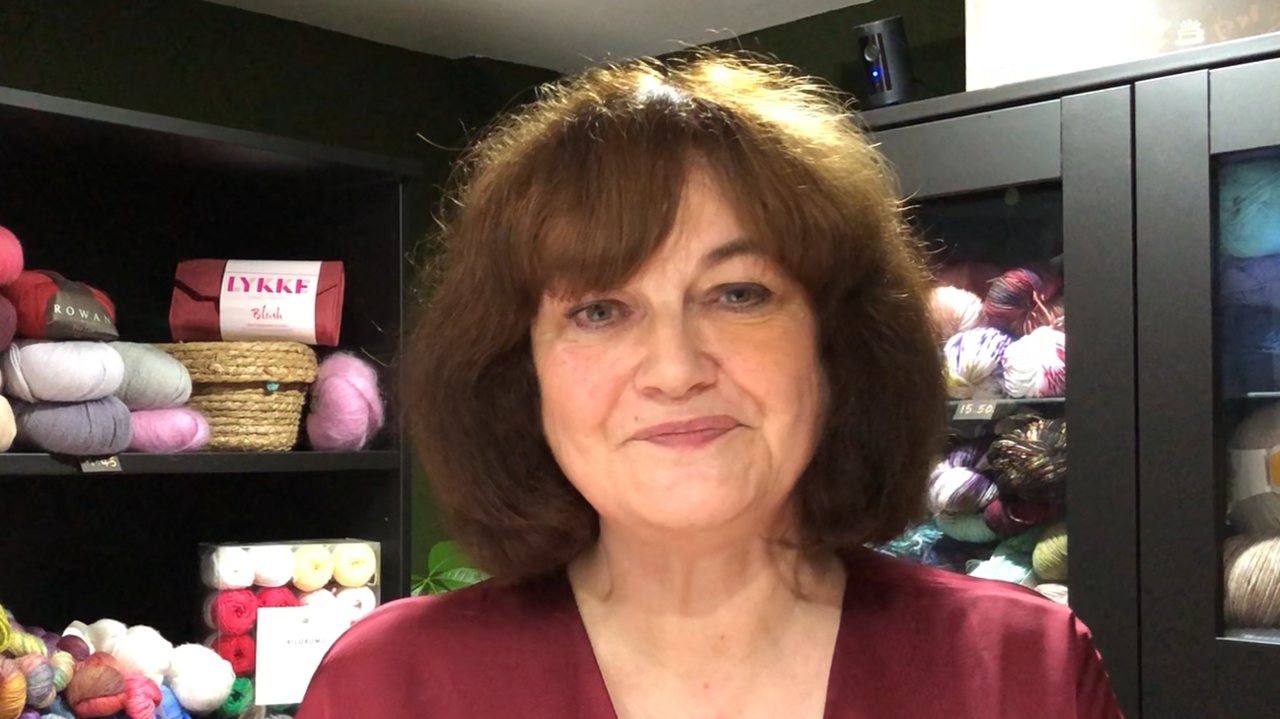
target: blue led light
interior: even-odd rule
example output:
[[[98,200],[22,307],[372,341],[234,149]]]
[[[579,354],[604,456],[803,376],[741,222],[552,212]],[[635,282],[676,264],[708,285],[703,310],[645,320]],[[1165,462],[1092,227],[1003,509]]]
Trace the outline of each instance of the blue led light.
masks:
[[[872,77],[877,79],[880,75],[880,71],[877,69],[873,69],[872,72]]]

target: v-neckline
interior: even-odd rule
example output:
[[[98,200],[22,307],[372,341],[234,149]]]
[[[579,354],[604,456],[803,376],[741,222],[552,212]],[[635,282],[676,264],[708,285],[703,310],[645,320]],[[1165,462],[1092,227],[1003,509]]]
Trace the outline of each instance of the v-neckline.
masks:
[[[579,659],[591,669],[583,687],[585,693],[584,704],[590,707],[608,707],[608,717],[586,717],[582,719],[618,719],[617,711],[606,683],[567,571],[561,570],[559,574],[559,583],[569,605],[572,629],[575,634],[573,645],[585,655]],[[822,719],[839,719],[842,692],[836,679],[843,674],[842,658],[848,655],[844,645],[849,641],[851,614],[850,610],[852,591],[853,571],[852,562],[845,560],[846,573],[845,586],[841,602],[841,612],[828,673]]]

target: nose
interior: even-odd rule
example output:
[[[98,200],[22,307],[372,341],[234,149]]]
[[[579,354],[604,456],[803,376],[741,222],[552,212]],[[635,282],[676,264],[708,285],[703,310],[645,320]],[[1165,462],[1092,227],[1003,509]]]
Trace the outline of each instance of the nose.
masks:
[[[644,356],[636,376],[637,387],[642,395],[655,398],[680,399],[696,395],[714,384],[717,373],[717,364],[704,346],[705,342],[698,327],[682,312],[678,310],[650,318],[644,342]]]

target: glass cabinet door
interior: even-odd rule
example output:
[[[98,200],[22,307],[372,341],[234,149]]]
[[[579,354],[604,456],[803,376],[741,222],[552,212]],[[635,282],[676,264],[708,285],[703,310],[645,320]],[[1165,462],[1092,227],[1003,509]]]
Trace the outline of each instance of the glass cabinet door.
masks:
[[[902,536],[876,548],[892,555],[977,577],[1020,584],[1072,608],[1091,627],[1129,716],[1137,716],[1136,482],[1133,426],[1132,243],[1129,92],[1123,89],[875,131],[877,141],[898,173],[911,224],[925,244],[934,280],[932,303],[934,329],[947,376],[949,440],[931,475],[927,513]]]
[[[1280,487],[1280,122],[1280,59],[1141,82],[1135,88],[1137,183],[1141,520],[1144,710],[1150,717],[1280,717]]]

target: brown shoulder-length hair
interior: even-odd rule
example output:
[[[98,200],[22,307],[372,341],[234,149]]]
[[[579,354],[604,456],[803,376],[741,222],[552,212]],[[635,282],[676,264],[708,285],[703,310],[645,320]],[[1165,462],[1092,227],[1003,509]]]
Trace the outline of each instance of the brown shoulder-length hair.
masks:
[[[406,342],[403,358],[408,429],[443,512],[447,531],[481,567],[500,580],[519,580],[559,569],[595,543],[599,517],[563,474],[541,431],[540,394],[531,356],[530,329],[541,298],[550,288],[582,293],[616,288],[634,274],[668,237],[692,161],[710,170],[728,194],[751,241],[805,288],[818,320],[820,361],[829,391],[819,442],[794,491],[795,526],[805,549],[843,554],[863,544],[890,540],[921,515],[929,467],[943,439],[945,394],[941,361],[927,310],[928,275],[919,246],[904,221],[892,174],[838,95],[827,87],[769,63],[705,50],[676,61],[635,60],[587,70],[539,90],[539,99],[496,122],[460,163],[440,221],[439,254],[423,278],[431,292]]]

